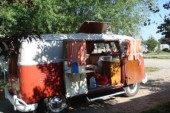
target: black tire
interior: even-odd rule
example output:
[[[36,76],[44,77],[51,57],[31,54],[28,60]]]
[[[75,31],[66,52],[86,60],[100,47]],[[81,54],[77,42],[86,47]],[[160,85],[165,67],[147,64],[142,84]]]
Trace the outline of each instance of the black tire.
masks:
[[[133,83],[135,84],[131,84],[125,87],[124,88],[125,94],[124,95],[128,97],[130,97],[136,95],[138,92],[140,87],[140,83]]]
[[[40,101],[37,108],[34,112],[37,113],[59,113],[67,111],[68,108],[66,102],[65,98],[62,96],[55,96],[57,97],[47,98]],[[64,105],[66,105],[62,108],[53,108],[57,106],[59,106],[55,104],[54,107],[51,102],[50,104],[51,100],[54,102],[53,100],[57,99],[55,98],[61,99],[62,102],[59,104]]]
[[[46,105],[44,100],[43,99],[39,101],[37,109],[32,113],[46,113],[47,109]]]

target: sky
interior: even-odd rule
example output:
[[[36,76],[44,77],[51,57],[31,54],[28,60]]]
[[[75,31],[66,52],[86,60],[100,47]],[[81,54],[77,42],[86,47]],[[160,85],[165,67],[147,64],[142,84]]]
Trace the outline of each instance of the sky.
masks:
[[[152,36],[157,40],[161,38],[162,37],[164,37],[160,34],[162,33],[156,33],[157,31],[157,26],[161,24],[159,23],[163,23],[163,21],[164,15],[168,14],[168,10],[167,10],[163,8],[163,4],[167,3],[169,0],[158,0],[158,3],[160,11],[159,12],[155,14],[151,14],[150,17],[151,21],[154,22],[155,20],[155,23],[151,23],[151,25],[149,26],[145,26],[141,28],[140,37],[141,35],[143,39],[146,40],[151,36]]]

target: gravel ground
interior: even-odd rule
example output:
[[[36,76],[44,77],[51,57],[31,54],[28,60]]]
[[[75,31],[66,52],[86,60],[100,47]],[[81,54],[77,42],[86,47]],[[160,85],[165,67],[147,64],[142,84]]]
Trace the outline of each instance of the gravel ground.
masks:
[[[103,113],[139,113],[145,110],[147,110],[155,107],[159,105],[167,102],[170,101],[170,60],[168,59],[145,59],[145,66],[148,67],[156,67],[160,68],[160,70],[155,72],[147,73],[148,77],[148,81],[146,84],[142,84],[139,92],[136,96],[132,97],[128,97],[118,96],[115,97],[105,101],[98,101],[90,103],[86,104],[88,103],[79,102],[78,105],[72,105],[69,110],[69,113],[94,113],[98,112]],[[11,104],[6,100],[2,97],[0,97],[0,113],[21,113],[13,111],[13,108]]]

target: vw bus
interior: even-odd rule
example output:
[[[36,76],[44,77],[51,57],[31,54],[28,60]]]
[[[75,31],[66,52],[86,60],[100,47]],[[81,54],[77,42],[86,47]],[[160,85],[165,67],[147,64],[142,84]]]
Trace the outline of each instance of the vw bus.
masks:
[[[86,97],[88,101],[92,101],[121,94],[125,94],[127,96],[133,96],[138,93],[139,87],[141,82],[146,82],[147,79],[144,68],[144,59],[140,49],[141,47],[141,41],[128,36],[103,33],[96,33],[80,32],[73,34],[55,34],[41,35],[40,38],[35,38],[32,36],[22,40],[18,43],[13,45],[13,54],[9,57],[8,68],[8,84],[5,89],[5,96],[11,103],[14,107],[14,109],[23,112],[29,112],[31,111],[39,113],[45,112],[54,113],[58,113],[64,110],[68,107],[67,102],[70,98],[81,96]],[[94,96],[94,95],[109,91],[116,91],[116,92],[103,95],[98,97]]]

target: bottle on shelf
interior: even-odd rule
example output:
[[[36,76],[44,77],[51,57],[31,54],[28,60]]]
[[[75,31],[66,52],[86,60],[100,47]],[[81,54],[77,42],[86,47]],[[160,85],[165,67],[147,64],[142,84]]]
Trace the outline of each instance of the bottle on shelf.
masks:
[[[96,80],[94,76],[93,75],[90,79],[90,88],[96,88]]]

